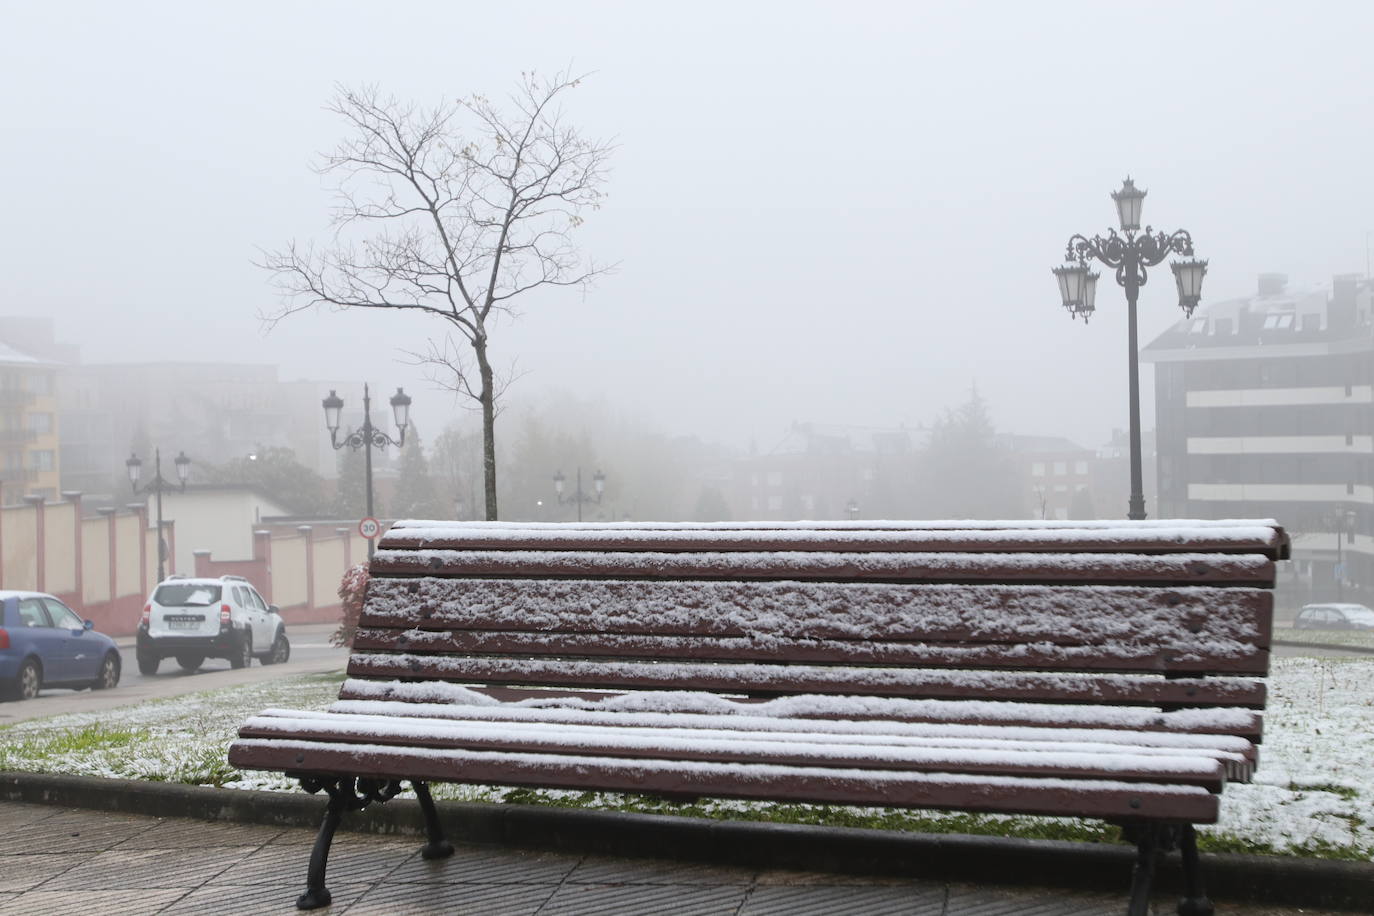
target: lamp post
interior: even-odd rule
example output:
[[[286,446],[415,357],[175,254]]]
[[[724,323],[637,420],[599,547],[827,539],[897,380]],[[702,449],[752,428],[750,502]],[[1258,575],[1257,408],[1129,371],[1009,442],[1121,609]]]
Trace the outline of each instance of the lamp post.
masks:
[[[1099,274],[1089,269],[1090,262],[1096,260],[1114,270],[1117,283],[1125,289],[1128,306],[1129,391],[1131,488],[1127,518],[1137,520],[1146,518],[1142,483],[1137,324],[1137,302],[1139,289],[1148,281],[1147,268],[1156,266],[1172,253],[1186,257],[1171,264],[1179,297],[1179,304],[1186,316],[1191,316],[1200,301],[1200,287],[1209,262],[1193,258],[1192,236],[1185,230],[1157,233],[1147,224],[1141,233],[1140,214],[1146,191],[1135,187],[1129,176],[1124,180],[1122,188],[1111,195],[1116,205],[1121,233],[1109,228],[1106,237],[1098,235],[1090,239],[1077,233],[1071,236],[1067,245],[1064,265],[1051,270],[1058,281],[1063,306],[1075,317],[1082,317],[1085,324],[1095,309],[1096,286]]]
[[[1356,520],[1356,513],[1352,510],[1332,512],[1325,520],[1336,529],[1337,558],[1333,576],[1336,585],[1337,601],[1344,602],[1344,585],[1346,580],[1344,558],[1344,543],[1347,537],[1353,533]]]
[[[154,478],[141,488],[139,483],[143,461],[135,453],[125,462],[132,489],[135,494],[155,493],[158,546],[158,582],[166,579],[166,543],[164,537],[163,492],[172,485],[161,475],[160,456],[160,448],[155,448],[155,471]],[[189,475],[191,461],[182,450],[173,460],[176,474],[179,482],[178,490],[184,492]]]
[[[340,441],[338,434],[341,413],[344,403],[334,390],[322,402],[333,449],[338,450],[346,446],[355,450],[363,449],[365,457],[365,484],[366,516],[372,518],[374,510],[371,449],[383,449],[390,445],[400,448],[404,445],[409,409],[412,400],[399,386],[396,392],[389,400],[395,424],[400,432],[398,438],[393,439],[385,432],[373,426],[370,419],[370,389],[365,383],[363,399],[363,425],[358,430],[350,430]],[[374,539],[368,538],[368,555],[370,560],[375,551]]]
[[[575,492],[565,498],[564,493],[566,479],[560,469],[553,478],[556,495],[560,504],[571,502],[575,503],[577,507],[577,521],[582,522],[582,507],[584,503],[601,503],[605,485],[605,475],[598,469],[593,476],[595,496],[584,494],[582,483],[582,470],[579,465],[577,471]]]
[[[846,510],[851,521],[856,520],[859,512],[859,507],[855,499],[852,498],[847,501]]]

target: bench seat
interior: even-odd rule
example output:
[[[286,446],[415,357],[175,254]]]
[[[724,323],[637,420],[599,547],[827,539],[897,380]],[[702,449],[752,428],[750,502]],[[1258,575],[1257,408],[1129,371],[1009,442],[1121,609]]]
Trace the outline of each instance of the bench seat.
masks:
[[[1144,913],[1157,854],[1175,845],[1183,850],[1189,891],[1183,912],[1209,913],[1198,870],[1193,825],[1215,823],[1225,786],[1252,778],[1263,733],[1275,562],[1287,556],[1287,537],[1273,522],[876,523],[565,526],[400,522],[385,536],[370,566],[371,579],[339,700],[326,711],[268,709],[244,722],[229,754],[234,767],[283,771],[331,795],[301,907],[327,904],[323,866],[342,811],[388,798],[410,781],[425,813],[431,857],[450,852],[426,786],[433,781],[570,790],[1097,818],[1121,824],[1139,849],[1129,913]]]

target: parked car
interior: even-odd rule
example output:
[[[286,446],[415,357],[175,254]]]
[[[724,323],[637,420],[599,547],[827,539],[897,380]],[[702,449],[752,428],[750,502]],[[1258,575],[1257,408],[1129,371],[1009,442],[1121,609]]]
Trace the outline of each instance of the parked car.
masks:
[[[284,663],[290,657],[290,645],[277,606],[268,604],[245,577],[227,575],[216,578],[169,577],[158,585],[146,603],[137,633],[136,654],[139,671],[145,675],[156,674],[162,658],[173,657],[184,670],[195,670],[209,657],[228,659],[233,668],[248,667],[255,656],[264,664]]]
[[[1305,605],[1295,618],[1294,627],[1298,629],[1354,630],[1374,630],[1374,610],[1361,604],[1347,603],[1322,603]]]
[[[44,687],[107,689],[118,685],[122,668],[121,654],[114,640],[94,630],[92,621],[83,619],[54,596],[45,593],[0,590],[0,688],[9,699],[31,699]]]

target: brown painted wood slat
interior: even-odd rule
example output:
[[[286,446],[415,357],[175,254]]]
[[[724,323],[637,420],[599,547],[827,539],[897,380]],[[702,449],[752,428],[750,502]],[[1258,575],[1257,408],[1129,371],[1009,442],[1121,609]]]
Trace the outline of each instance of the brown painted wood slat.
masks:
[[[810,552],[772,553],[599,553],[587,551],[413,551],[379,550],[369,564],[373,577],[417,575],[501,577],[622,578],[701,580],[771,580],[888,581],[941,583],[1177,585],[1247,585],[1272,588],[1275,574],[1274,562],[1259,554],[1223,555],[1202,553],[1167,555],[1118,554],[838,553]]]
[[[1025,702],[984,702],[978,698],[959,700],[917,700],[859,697],[868,703],[861,707],[807,713],[805,721],[883,721],[907,724],[985,724],[1011,727],[1086,728],[1130,728],[1145,732],[1242,737],[1257,744],[1262,740],[1262,716],[1258,712],[1236,707],[1214,707],[1210,709],[1225,721],[1196,716],[1201,710],[1189,710],[1186,719],[1158,709],[1128,707],[1141,715],[1128,724],[1120,722],[1121,707],[1087,704],[1070,706]],[[388,701],[427,707],[421,715],[486,715],[460,703],[438,705],[426,697],[437,687],[452,687],[444,682],[378,681],[350,677],[340,689],[340,701]],[[627,695],[625,690],[603,690],[470,685],[463,688],[501,703],[583,701],[594,704]],[[722,704],[749,712],[779,698],[766,696],[748,697],[734,695],[715,698]]]
[[[863,667],[847,668],[791,665],[605,662],[572,660],[445,657],[405,654],[355,654],[349,659],[348,674],[353,677],[404,678],[490,684],[610,689],[657,689],[714,691],[768,695],[826,694],[890,697],[964,699],[1111,704],[1264,707],[1266,687],[1262,681],[1185,678],[1171,679],[1122,675],[1073,675]]]
[[[1146,818],[1198,823],[1215,823],[1219,797],[1197,787],[1111,781],[1021,779],[1010,777],[934,774],[651,760],[461,751],[318,743],[288,740],[238,739],[229,748],[229,763],[236,767],[323,775],[396,777],[399,773],[410,779],[584,790],[639,792],[665,795],[731,797],[819,803],[834,803],[1109,818]]]
[[[1124,643],[1093,646],[946,643],[909,643],[865,641],[701,636],[661,636],[650,634],[598,634],[455,630],[388,629],[364,627],[355,632],[353,650],[448,654],[610,657],[632,659],[898,665],[953,668],[1030,669],[1053,671],[1258,675],[1268,672],[1268,651],[1236,644],[1232,656],[1214,650],[1207,656],[1190,656],[1173,647]]]
[[[1253,588],[1210,589],[1097,586],[909,585],[878,583],[778,582],[697,582],[537,579],[454,579],[423,577],[372,580],[360,625],[377,628],[470,629],[618,635],[699,636],[862,641],[932,641],[949,643],[1129,647],[1135,652],[1165,647],[1192,658],[1226,660],[1269,645],[1272,592]]]
[[[378,544],[384,550],[496,550],[634,552],[766,552],[789,551],[854,553],[877,552],[1034,552],[1140,554],[1205,552],[1262,554],[1273,560],[1279,557],[1285,540],[1280,530],[1265,526],[1239,527],[1175,528],[1018,529],[780,530],[721,529],[681,531],[634,528],[588,530],[449,527],[422,527],[391,529]]]
[[[448,727],[421,726],[383,717],[330,716],[320,719],[304,720],[258,716],[239,727],[239,738],[306,740],[337,743],[634,759],[663,759],[791,766],[976,774],[1004,776],[1105,779],[1198,786],[1219,793],[1227,781],[1223,762],[1202,755],[1163,757],[1119,752],[1090,754],[1004,748],[992,753],[969,749],[916,748],[864,745],[814,745],[708,738],[687,733],[680,737],[637,738],[634,729],[603,730],[599,735],[584,736],[573,730],[540,730],[510,726],[503,734],[458,723]],[[614,741],[599,740],[609,733]]]

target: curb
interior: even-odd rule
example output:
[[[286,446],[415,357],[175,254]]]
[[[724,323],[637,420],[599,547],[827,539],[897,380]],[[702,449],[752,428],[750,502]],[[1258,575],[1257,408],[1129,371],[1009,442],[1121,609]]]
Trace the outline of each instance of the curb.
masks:
[[[1323,649],[1333,649],[1355,653],[1374,654],[1374,648],[1364,646],[1346,645],[1308,641],[1284,640],[1274,639],[1271,645],[1289,647]]]
[[[1127,893],[1134,859],[1133,848],[1060,841],[1030,840],[950,834],[907,834],[869,829],[833,828],[525,806],[440,801],[437,806],[452,839],[582,854],[661,858],[752,867],[1003,884],[1037,885]],[[117,779],[25,773],[0,773],[0,799],[143,815],[316,828],[325,807],[320,797]],[[1230,854],[1202,855],[1207,891],[1216,900],[1366,911],[1374,897],[1374,864]],[[389,834],[423,834],[423,822],[417,802],[399,799],[346,815],[344,830]],[[1175,854],[1161,862],[1156,887],[1165,892],[1178,892],[1181,874]]]

